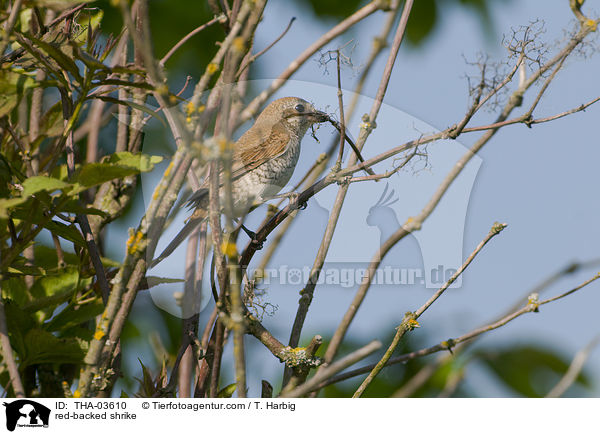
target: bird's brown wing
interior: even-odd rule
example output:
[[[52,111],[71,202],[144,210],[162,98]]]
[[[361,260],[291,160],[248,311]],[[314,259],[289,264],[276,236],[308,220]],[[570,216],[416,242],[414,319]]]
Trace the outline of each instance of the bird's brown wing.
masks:
[[[232,181],[233,181],[256,169],[266,162],[284,153],[289,142],[290,136],[283,126],[278,123],[266,128],[256,125],[241,136],[235,144],[234,155],[234,163],[232,167]],[[202,201],[207,200],[208,192],[208,179],[192,195],[188,200],[188,204],[197,208],[184,227],[157,258],[152,261],[150,266],[153,267],[173,252],[200,224],[206,216],[206,210],[201,207]]]
[[[256,124],[242,135],[234,145],[234,161],[232,167],[232,181],[236,180],[248,173],[256,169],[269,160],[277,157],[284,153],[290,140],[290,136],[286,129],[280,124],[276,123],[267,127],[262,127]],[[191,206],[198,206],[205,195],[208,195],[208,179],[206,179],[199,188],[188,199],[187,203]],[[223,177],[221,171],[221,187],[223,184]]]
[[[266,162],[281,155],[285,152],[289,142],[290,136],[288,132],[279,122],[266,128],[261,128],[258,124],[244,133],[236,143],[234,153],[234,163],[232,169],[232,180],[235,180],[247,173],[252,171],[259,167]]]

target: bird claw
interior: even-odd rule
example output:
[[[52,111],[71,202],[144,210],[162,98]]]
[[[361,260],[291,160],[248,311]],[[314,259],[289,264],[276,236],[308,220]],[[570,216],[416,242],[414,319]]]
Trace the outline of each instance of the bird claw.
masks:
[[[293,192],[289,193],[288,192],[289,204],[290,206],[300,210],[303,210],[307,208],[307,203],[306,201],[300,202],[299,199],[300,195],[298,193]]]
[[[264,246],[264,240],[262,241],[257,240],[259,239],[253,238],[252,237],[251,242],[255,247],[253,247],[257,250],[261,250]]]
[[[250,230],[243,225],[241,225],[241,227],[251,240],[251,243],[255,245],[255,249],[260,251],[263,247],[263,245],[265,240],[261,241],[259,241],[256,233]]]

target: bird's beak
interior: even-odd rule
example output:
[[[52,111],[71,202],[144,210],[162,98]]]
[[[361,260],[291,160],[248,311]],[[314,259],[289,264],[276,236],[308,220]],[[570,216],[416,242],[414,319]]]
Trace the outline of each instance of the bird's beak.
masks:
[[[325,113],[320,111],[313,111],[315,112],[308,113],[308,115],[313,121],[318,123],[325,122],[329,120],[329,116]]]

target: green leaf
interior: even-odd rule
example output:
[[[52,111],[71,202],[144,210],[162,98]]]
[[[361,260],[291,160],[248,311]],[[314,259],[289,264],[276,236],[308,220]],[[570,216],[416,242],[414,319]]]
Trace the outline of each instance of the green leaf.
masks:
[[[72,49],[69,45],[65,44],[50,43],[29,35],[28,38],[36,45],[42,49],[57,63],[59,67],[68,72],[73,76],[78,83],[83,83],[83,79],[79,72],[79,68],[73,59],[61,49],[67,49],[70,53]]]
[[[143,154],[134,154],[127,152],[120,152],[111,155],[110,157],[99,163],[90,163],[82,166],[75,178],[77,182],[82,186],[87,188],[104,183],[113,179],[121,178],[152,170],[156,164],[162,161],[162,157],[156,156],[150,156]]]
[[[72,267],[64,269],[64,272],[57,275],[47,276],[37,279],[32,287],[30,292],[34,298],[50,297],[59,294],[70,294],[77,288],[80,276],[78,270]]]
[[[106,74],[111,72],[110,68],[97,59],[81,49],[75,42],[71,42],[71,46],[73,49],[74,55],[77,59],[82,61],[88,67],[92,73],[98,70],[103,70]]]
[[[5,310],[7,322],[7,327],[9,331],[11,343],[13,348],[20,356],[26,353],[24,336],[32,329],[37,326],[37,323],[31,314],[22,309],[12,300],[5,300]]]
[[[8,219],[9,211],[19,205],[27,201],[27,197],[19,197],[21,198],[0,199],[0,219]]]
[[[76,338],[58,338],[51,333],[41,329],[32,329],[24,336],[24,354],[21,354],[21,359],[20,368],[22,369],[31,365],[43,363],[58,363],[62,364],[71,363],[76,364],[82,362],[85,353],[81,343]]]
[[[330,0],[326,1],[318,0],[308,0],[307,2],[312,8],[315,14],[321,16],[329,16],[341,19],[345,18],[350,15],[358,9],[361,3],[361,0]]]
[[[13,262],[7,269],[8,273],[20,275],[43,276],[47,275],[46,269],[42,268],[44,267],[26,265]]]
[[[81,278],[77,268],[70,266],[62,270],[58,273],[36,279],[32,287],[28,292],[30,295],[28,302],[22,306],[25,311],[30,312],[40,312],[37,318],[43,320],[50,317],[60,305],[72,298],[75,291],[81,286],[89,285],[91,278]]]
[[[68,82],[64,76],[60,67],[39,48],[35,46],[34,42],[28,39],[23,35],[17,33],[17,42],[28,54],[23,56],[18,60],[18,64],[27,70],[37,69],[41,65],[51,74],[53,79],[58,81],[52,84],[54,80],[50,79],[40,83],[49,86],[63,87],[65,89],[70,87]],[[60,26],[55,26],[48,33],[44,35],[44,39],[59,41],[65,41],[66,35],[58,33]]]
[[[118,86],[131,87],[143,89],[151,91],[155,90],[153,86],[147,83],[143,82],[132,82],[123,80],[115,79],[104,79],[94,83],[94,85],[98,86],[105,85],[111,85]]]
[[[64,127],[64,120],[62,110],[62,105],[59,101],[46,111],[42,117],[40,129],[41,133],[47,137],[55,137],[61,135],[63,131]]]
[[[142,368],[143,379],[135,378],[140,384],[141,387],[139,392],[135,396],[142,397],[149,397],[153,396],[156,391],[156,388],[153,381],[152,374],[148,368],[144,365],[142,361],[138,357],[138,360]]]
[[[58,293],[51,296],[45,297],[40,297],[24,305],[23,306],[24,311],[32,313],[36,312],[40,312],[43,314],[38,316],[39,319],[44,320],[50,316],[54,311],[58,307],[62,304],[68,301],[72,297],[71,293],[65,292],[67,293]]]
[[[34,176],[25,180],[22,185],[23,187],[22,197],[26,198],[31,196],[41,191],[46,191],[51,193],[57,190],[70,189],[72,188],[72,185],[58,179],[50,177],[44,176]]]
[[[77,214],[96,215],[104,217],[107,216],[107,213],[91,206],[83,206],[78,199],[74,199],[67,201],[64,205],[60,206],[60,211],[68,213]]]
[[[76,225],[72,223],[68,225],[58,220],[49,220],[40,212],[32,212],[31,216],[27,216],[25,208],[18,208],[13,212],[11,213],[12,217],[21,220],[26,220],[33,224],[42,225],[44,229],[48,230],[55,235],[79,246],[87,249],[87,245],[80,231]],[[105,258],[102,260],[110,266],[118,266],[116,262]],[[59,265],[57,260],[48,266],[53,269]],[[100,214],[100,212],[93,211],[88,214]],[[52,258],[56,258],[56,254],[52,254]]]
[[[28,293],[28,289],[23,277],[10,277],[2,281],[2,294],[4,298],[14,301],[17,305],[22,306],[29,301]]]
[[[86,247],[85,241],[83,237],[79,231],[75,226],[69,226],[61,222],[51,220],[44,225],[45,228],[51,232],[56,235],[72,242],[82,247]]]
[[[52,318],[49,322],[45,324],[45,329],[51,332],[64,331],[71,328],[76,327],[83,323],[92,319],[99,315],[104,311],[102,300],[98,299],[93,302],[82,305],[69,305],[59,313]]]
[[[90,163],[82,167],[78,177],[79,182],[83,187],[87,188],[98,185],[111,180],[123,178],[132,175],[139,173],[135,168],[123,166],[118,166],[102,163]]]
[[[56,9],[65,9],[83,3],[91,3],[97,0],[35,0],[34,3],[39,6],[44,7],[48,7]]]
[[[160,121],[163,126],[167,126],[164,121],[156,112],[145,106],[128,100],[121,100],[111,97],[96,95],[93,97],[110,103],[124,105],[141,111],[151,116]]]
[[[30,8],[24,8],[23,6],[19,12],[19,17],[18,21],[19,25],[19,31],[22,33],[26,33],[30,31],[31,29],[31,25],[32,9]]]
[[[185,279],[169,278],[153,276],[148,276],[145,281],[146,284],[143,289],[148,289],[161,284],[178,283],[185,282]]]
[[[154,167],[154,165],[160,163],[164,158],[160,156],[151,156],[144,154],[139,153],[135,154],[128,152],[119,152],[112,154],[109,158],[109,162],[115,164],[126,165],[138,168],[139,171],[144,172],[151,171]]]
[[[217,398],[231,398],[236,389],[236,383],[233,383],[226,386],[218,392]]]
[[[62,329],[59,333],[59,337],[64,338],[70,337],[77,338],[80,343],[84,343],[89,344],[93,339],[95,333],[93,329],[77,326],[73,327],[66,329]]]
[[[58,259],[56,249],[39,243],[34,244],[34,255],[37,264],[49,270],[53,270],[57,269],[58,263]],[[71,265],[76,269],[79,265],[79,258],[76,254],[63,251],[64,260],[66,264]]]
[[[62,272],[62,269],[57,269],[58,260],[55,247],[50,247],[37,243],[34,248],[35,252],[36,263],[40,266],[45,268],[50,274],[50,270]],[[75,269],[80,265],[80,259],[76,254],[63,251],[64,260],[66,264],[74,266]],[[104,266],[108,268],[116,268],[120,267],[121,263],[108,258],[102,257],[101,260]]]
[[[437,3],[433,0],[419,0],[414,3],[406,29],[406,37],[409,42],[414,45],[417,45],[423,41],[432,31],[436,24],[438,18]]]
[[[567,371],[570,362],[555,351],[535,345],[529,346],[520,345],[507,349],[486,351],[480,350],[477,354],[482,361],[509,387],[518,394],[527,397],[544,397]],[[586,375],[582,373],[576,381],[582,385],[588,386],[590,382]]]
[[[5,69],[0,71],[0,118],[10,113],[17,105],[26,90],[36,87],[39,85],[34,78],[27,75],[10,70]]]
[[[144,77],[146,76],[146,71],[142,69],[139,69],[127,66],[120,66],[118,65],[111,68],[111,69],[113,73],[124,74],[132,74]]]
[[[87,38],[88,27],[91,26],[92,30],[96,30],[100,25],[105,12],[101,9],[95,9],[93,13],[84,9],[83,13],[79,14],[77,18],[77,22],[82,26],[82,30],[78,35],[74,37],[74,41],[78,43],[78,44],[82,44],[86,42]]]
[[[62,164],[56,166],[52,169],[51,176],[58,179],[65,181],[65,182],[69,182],[69,177],[68,168],[66,164]]]

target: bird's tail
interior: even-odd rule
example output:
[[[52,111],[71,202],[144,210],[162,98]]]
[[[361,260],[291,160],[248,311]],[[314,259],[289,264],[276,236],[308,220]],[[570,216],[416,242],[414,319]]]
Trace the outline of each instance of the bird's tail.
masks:
[[[164,259],[173,253],[173,252],[184,240],[190,236],[199,225],[203,222],[204,218],[200,217],[196,217],[192,216],[185,225],[159,256],[152,261],[149,268],[152,268],[162,261]]]

